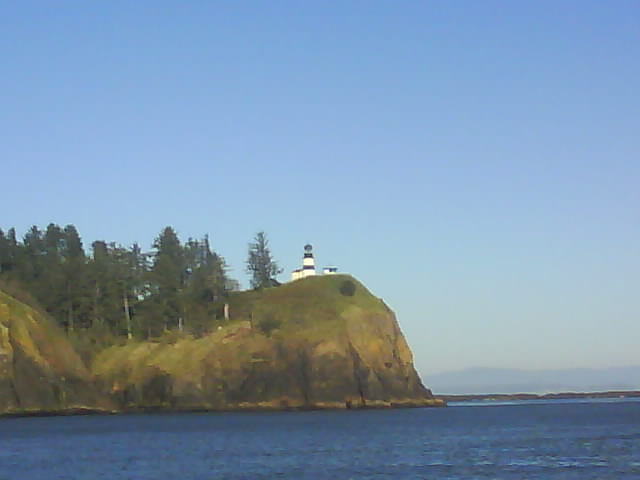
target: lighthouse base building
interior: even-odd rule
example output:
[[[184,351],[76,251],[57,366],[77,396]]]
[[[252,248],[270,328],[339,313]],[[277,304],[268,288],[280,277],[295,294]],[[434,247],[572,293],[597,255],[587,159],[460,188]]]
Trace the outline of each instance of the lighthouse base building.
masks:
[[[316,275],[315,262],[312,250],[312,245],[308,244],[304,247],[303,265],[301,269],[297,269],[292,272],[292,280],[296,280],[307,277]]]
[[[297,269],[292,272],[291,279],[293,281],[316,275],[315,261],[312,249],[312,245],[308,244],[304,248],[303,264],[302,268]],[[323,270],[323,274],[337,274],[337,267],[331,267],[327,267]]]

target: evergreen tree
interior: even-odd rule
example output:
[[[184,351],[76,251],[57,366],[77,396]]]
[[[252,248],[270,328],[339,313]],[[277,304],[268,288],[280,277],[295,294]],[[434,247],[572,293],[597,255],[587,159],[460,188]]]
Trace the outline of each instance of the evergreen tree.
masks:
[[[22,283],[18,270],[19,260],[22,254],[21,250],[21,246],[18,242],[17,243],[15,229],[11,228],[5,233],[0,230],[0,277],[6,282],[12,284],[16,282]]]
[[[0,229],[0,275],[6,287],[16,282],[17,291],[21,290],[32,297],[62,325],[80,335],[102,335],[107,332],[128,337],[158,335],[170,328],[188,329],[191,333],[201,333],[209,330],[216,315],[217,301],[225,296],[234,281],[227,277],[225,260],[211,249],[208,236],[200,240],[190,238],[183,246],[172,227],[164,228],[153,243],[153,253],[144,254],[137,243],[130,248],[100,240],[92,243],[90,257],[85,254],[81,237],[73,224],[63,228],[51,222],[44,231],[33,225],[24,236],[22,242],[17,242],[14,228],[5,232]]]
[[[12,266],[11,256],[9,243],[9,239],[5,235],[2,229],[0,229],[0,274],[5,273],[11,270]]]
[[[226,286],[227,282],[224,259],[211,250],[208,236],[205,236],[201,241],[189,239],[185,246],[186,270],[187,274],[182,298],[185,310],[185,315],[189,320],[190,330],[195,333],[202,333],[207,331],[211,324],[211,319],[216,317],[216,312],[214,306],[215,302],[226,295]]]
[[[145,257],[137,243],[128,249],[113,243],[107,244],[103,241],[97,241],[92,244],[93,254],[90,264],[90,279],[92,303],[92,316],[98,325],[106,326],[114,333],[118,334],[122,333],[131,339],[135,332],[134,317],[137,304],[144,295],[146,264]]]
[[[43,235],[42,240],[44,250],[41,254],[39,261],[39,265],[42,269],[39,276],[34,279],[36,288],[35,293],[41,303],[46,309],[51,314],[62,324],[68,324],[68,315],[64,314],[68,312],[68,294],[62,263],[62,259],[64,244],[64,234],[62,229],[56,224],[50,223],[47,227]]]
[[[8,255],[9,266],[8,270],[14,270],[17,266],[18,259],[20,254],[20,246],[17,241],[16,235],[15,228],[11,227],[8,231],[6,235],[6,239],[8,248],[9,256]]]
[[[69,330],[73,331],[76,325],[76,321],[80,320],[79,325],[86,327],[90,325],[89,315],[90,309],[90,305],[88,301],[86,275],[86,259],[80,235],[74,225],[67,225],[62,232],[62,274],[64,279],[66,323]]]
[[[92,324],[101,327],[109,324],[108,319],[109,313],[111,309],[109,303],[108,298],[109,286],[110,262],[107,244],[105,241],[99,240],[92,243],[92,256],[89,263],[88,270],[88,281],[90,282],[92,293]]]
[[[254,288],[261,288],[271,286],[274,284],[275,277],[283,271],[272,257],[268,244],[267,235],[263,232],[258,232],[254,238],[254,242],[249,244],[247,264],[247,273],[251,274],[251,286]]]
[[[38,297],[38,283],[44,269],[42,258],[46,252],[44,246],[44,242],[42,237],[42,233],[35,224],[24,236],[22,252],[18,262],[19,266],[18,276],[27,289],[28,287]]]
[[[226,295],[227,291],[227,283],[226,264],[225,260],[211,249],[208,235],[205,235],[201,248],[201,256],[202,258],[200,272],[203,278],[202,285],[202,298],[207,301],[213,302]]]
[[[119,246],[112,249],[112,257],[114,261],[115,271],[115,284],[118,295],[121,301],[120,306],[121,317],[124,328],[118,330],[125,331],[127,338],[131,339],[133,335],[131,313],[131,307],[133,291],[133,269],[130,251]]]
[[[174,325],[181,327],[184,313],[181,298],[186,273],[184,253],[177,235],[171,226],[167,226],[156,239],[153,245],[155,252],[153,263],[149,276],[154,291],[153,300],[164,321],[164,330]]]
[[[137,313],[139,303],[148,296],[148,287],[146,282],[146,278],[148,270],[147,257],[142,251],[138,243],[134,243],[128,252],[129,274],[127,278],[127,287],[130,298],[129,303],[130,322],[136,319]]]

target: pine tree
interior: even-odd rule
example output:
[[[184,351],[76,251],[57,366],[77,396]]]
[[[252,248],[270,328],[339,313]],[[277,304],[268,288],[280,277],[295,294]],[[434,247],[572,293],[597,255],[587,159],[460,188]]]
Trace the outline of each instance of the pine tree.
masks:
[[[23,241],[23,248],[18,263],[18,277],[25,287],[31,291],[37,298],[39,291],[38,284],[44,268],[42,259],[45,253],[46,253],[42,236],[42,232],[34,224],[24,236]]]
[[[251,274],[251,286],[254,288],[261,288],[271,286],[274,284],[275,277],[283,271],[272,257],[268,244],[267,235],[263,232],[258,232],[254,238],[254,242],[249,244],[247,264],[247,273]]]
[[[91,314],[92,320],[92,324],[103,328],[107,323],[108,313],[110,309],[108,303],[108,286],[110,269],[109,268],[109,253],[106,241],[99,240],[92,243],[92,256],[89,262],[88,269],[88,280],[91,286],[92,300],[92,310]]]
[[[154,253],[144,254],[137,243],[130,248],[100,240],[92,243],[90,257],[85,254],[81,237],[73,224],[63,228],[51,222],[43,232],[35,225],[25,234],[22,243],[18,242],[13,228],[5,232],[0,229],[0,276],[6,285],[17,280],[16,291],[22,291],[33,298],[63,326],[77,334],[99,335],[108,333],[130,337],[156,335],[175,327],[197,333],[208,331],[219,307],[218,301],[225,296],[234,283],[227,277],[225,260],[211,249],[208,235],[200,240],[190,238],[183,246],[172,227],[167,227],[160,232],[153,245]]]
[[[9,241],[2,229],[0,229],[0,274],[5,273],[11,270],[12,266],[10,251]]]
[[[8,248],[9,255],[8,259],[10,266],[9,270],[15,270],[17,266],[18,259],[20,255],[20,246],[17,241],[15,228],[11,227],[8,231],[6,235],[6,239]]]
[[[62,229],[56,224],[50,223],[47,227],[43,235],[42,241],[44,250],[39,260],[42,270],[39,276],[35,279],[36,285],[36,294],[43,305],[52,316],[57,319],[60,323],[69,327],[67,315],[68,307],[68,293],[66,290],[66,283],[62,264],[62,260],[64,244],[64,234]]]
[[[189,240],[185,245],[186,275],[182,299],[186,316],[189,320],[190,331],[197,333],[203,333],[210,328],[212,318],[216,318],[215,302],[226,295],[226,286],[227,282],[224,259],[211,250],[208,235],[201,240]]]
[[[154,300],[164,320],[166,329],[174,325],[181,327],[184,313],[181,298],[185,277],[184,253],[177,235],[171,226],[167,226],[156,239],[153,246],[156,251],[149,277],[155,291]]]
[[[89,321],[88,317],[90,310],[86,288],[87,287],[85,265],[86,267],[86,259],[80,235],[74,225],[67,225],[62,232],[62,246],[61,251],[62,261],[62,274],[64,279],[66,323],[69,331],[75,330],[77,317],[84,317],[81,323],[86,327]]]

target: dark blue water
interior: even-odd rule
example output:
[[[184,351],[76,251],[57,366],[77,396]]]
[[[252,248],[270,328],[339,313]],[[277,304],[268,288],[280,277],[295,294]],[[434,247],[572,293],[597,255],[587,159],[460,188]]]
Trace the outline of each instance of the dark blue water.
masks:
[[[579,403],[552,402],[518,405],[481,406],[455,406],[444,409],[417,409],[380,411],[214,414],[139,415],[0,419],[0,479],[22,480],[161,479],[452,479],[640,479],[640,401]]]

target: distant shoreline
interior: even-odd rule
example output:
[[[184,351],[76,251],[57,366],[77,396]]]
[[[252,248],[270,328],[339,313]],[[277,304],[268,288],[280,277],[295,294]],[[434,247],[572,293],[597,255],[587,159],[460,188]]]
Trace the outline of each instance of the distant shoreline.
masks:
[[[615,391],[593,392],[564,392],[558,393],[536,394],[523,393],[513,394],[470,394],[442,395],[434,394],[436,398],[440,399],[448,403],[453,402],[472,401],[504,401],[527,400],[581,399],[621,398],[640,398],[640,391]]]

